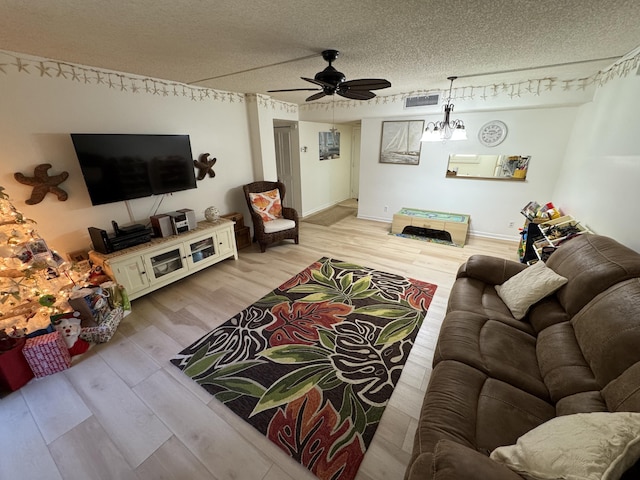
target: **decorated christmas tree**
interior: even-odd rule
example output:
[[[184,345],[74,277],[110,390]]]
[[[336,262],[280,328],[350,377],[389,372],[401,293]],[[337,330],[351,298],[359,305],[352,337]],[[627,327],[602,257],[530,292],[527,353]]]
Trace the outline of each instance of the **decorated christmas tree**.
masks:
[[[21,336],[50,326],[50,315],[64,312],[68,307],[67,300],[74,283],[74,273],[69,263],[64,261],[56,252],[50,249],[44,239],[39,236],[35,228],[35,222],[25,217],[14,207],[4,189],[0,186],[0,336],[9,337]]]

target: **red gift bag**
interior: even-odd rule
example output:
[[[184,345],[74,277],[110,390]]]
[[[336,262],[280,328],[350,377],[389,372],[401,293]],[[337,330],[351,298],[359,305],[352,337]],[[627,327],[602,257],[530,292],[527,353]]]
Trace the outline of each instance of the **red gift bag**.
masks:
[[[18,390],[32,379],[34,375],[22,352],[26,339],[20,337],[12,349],[0,353],[0,386],[4,389],[8,389],[12,391]]]

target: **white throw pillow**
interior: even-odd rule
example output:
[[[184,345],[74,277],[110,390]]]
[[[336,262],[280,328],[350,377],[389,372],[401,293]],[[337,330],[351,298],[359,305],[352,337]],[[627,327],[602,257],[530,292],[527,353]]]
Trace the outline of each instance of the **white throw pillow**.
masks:
[[[616,480],[640,458],[640,413],[620,412],[597,412],[593,413],[582,413],[557,417],[530,431],[518,439],[516,445],[499,447],[491,453],[490,458],[504,465],[528,479],[539,480]]]
[[[532,305],[554,292],[569,281],[566,278],[559,275],[545,265],[541,260],[512,277],[501,285],[494,286],[499,296],[508,307],[515,319],[522,319]]]

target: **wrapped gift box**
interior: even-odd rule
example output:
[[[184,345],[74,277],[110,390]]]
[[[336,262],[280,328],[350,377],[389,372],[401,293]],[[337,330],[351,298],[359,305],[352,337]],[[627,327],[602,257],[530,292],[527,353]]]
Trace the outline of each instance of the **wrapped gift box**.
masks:
[[[90,327],[84,327],[81,329],[80,338],[93,343],[104,343],[109,341],[114,334],[123,317],[123,307],[117,307],[111,311],[103,321],[98,326]]]
[[[12,349],[0,353],[0,387],[14,391],[20,388],[35,376],[34,375],[22,352],[26,339],[22,338],[17,340],[16,344]]]
[[[82,320],[82,325],[88,327],[99,325],[107,317],[111,310],[108,302],[108,298],[101,287],[87,288],[79,290],[73,291],[69,297],[68,302],[72,309],[79,312]]]
[[[71,358],[67,347],[64,340],[56,330],[55,332],[27,339],[22,352],[36,378],[40,378],[66,369],[71,366]]]

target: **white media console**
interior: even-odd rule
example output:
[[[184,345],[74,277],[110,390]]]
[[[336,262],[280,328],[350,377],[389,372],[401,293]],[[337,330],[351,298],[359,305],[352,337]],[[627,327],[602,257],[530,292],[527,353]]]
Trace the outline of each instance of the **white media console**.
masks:
[[[216,221],[200,221],[196,228],[187,232],[162,238],[154,238],[150,242],[107,254],[91,251],[89,257],[94,264],[102,266],[103,270],[117,282],[125,287],[130,299],[135,299],[209,266],[231,257],[238,258],[234,232],[234,222],[223,217]]]

